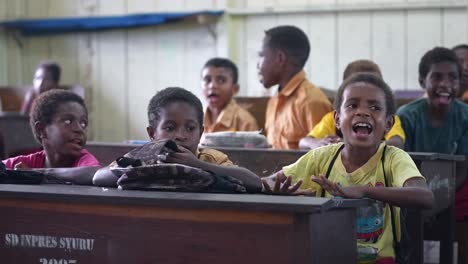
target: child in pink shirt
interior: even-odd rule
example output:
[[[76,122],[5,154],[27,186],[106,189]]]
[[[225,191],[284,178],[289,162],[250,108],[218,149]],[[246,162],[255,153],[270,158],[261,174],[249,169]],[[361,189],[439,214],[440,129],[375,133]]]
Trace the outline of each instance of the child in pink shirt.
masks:
[[[39,143],[43,146],[44,150],[28,155],[19,156],[7,159],[3,161],[7,169],[32,169],[41,171],[60,179],[78,184],[92,184],[92,177],[94,173],[100,165],[96,158],[84,149],[87,138],[86,134],[88,121],[88,116],[86,107],[83,99],[79,96],[71,92],[63,90],[57,89],[45,92],[36,99],[34,107],[31,113],[30,120],[31,127],[35,136]]]

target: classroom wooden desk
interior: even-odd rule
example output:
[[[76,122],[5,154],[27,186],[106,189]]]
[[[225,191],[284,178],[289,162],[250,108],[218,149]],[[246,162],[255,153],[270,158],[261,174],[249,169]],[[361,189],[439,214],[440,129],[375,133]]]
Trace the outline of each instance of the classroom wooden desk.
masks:
[[[355,207],[369,205],[369,200],[357,200],[241,194],[223,194],[123,191],[83,186],[43,185],[39,186],[17,185],[0,185],[0,209],[2,213],[0,224],[0,258],[2,263],[146,263],[320,263],[354,263],[356,258]]]
[[[433,191],[435,199],[435,205],[433,209],[424,212],[425,223],[424,228],[424,236],[425,240],[435,240],[440,241],[440,263],[453,263],[453,248],[455,224],[455,198],[456,188],[462,184],[466,179],[466,163],[465,157],[445,154],[433,153],[424,153],[412,152],[410,154],[420,170],[422,174],[426,177],[429,188]],[[459,172],[456,168],[460,168]]]
[[[455,186],[458,186],[466,180],[466,167],[467,161],[463,161],[463,157],[444,154],[430,153],[409,153],[422,173],[426,178],[429,186],[434,193],[436,206],[431,210],[424,212],[425,219],[424,234],[425,239],[430,240],[440,240],[441,242],[441,263],[451,263],[453,249],[454,229],[454,204]],[[292,163],[308,151],[301,150],[297,151],[264,149],[226,148],[216,148],[228,155],[231,160],[236,164],[247,168],[251,170],[259,176],[267,176],[280,169],[284,166]],[[120,144],[116,145],[96,142],[87,147],[100,160],[112,161],[117,157],[124,154],[137,145]],[[410,231],[415,233],[411,237],[422,237],[423,231],[423,226],[421,221],[417,217],[409,223]],[[422,239],[418,243],[416,251],[422,252]],[[458,171],[457,168],[465,168]]]

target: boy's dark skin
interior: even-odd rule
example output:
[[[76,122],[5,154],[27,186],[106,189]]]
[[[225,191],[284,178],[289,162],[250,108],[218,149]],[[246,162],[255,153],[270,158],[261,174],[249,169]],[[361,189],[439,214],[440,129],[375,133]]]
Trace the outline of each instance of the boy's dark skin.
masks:
[[[81,154],[81,152],[87,140],[86,132],[88,123],[87,113],[83,106],[76,102],[64,102],[58,106],[56,113],[52,119],[51,124],[45,124],[41,122],[35,122],[34,128],[39,139],[46,153],[46,158],[44,162],[44,168],[39,169],[35,168],[34,170],[51,175],[58,179],[76,184],[88,185],[92,185],[92,177],[99,167],[72,167]],[[21,162],[15,165],[15,169],[20,170],[31,169]]]
[[[278,91],[281,91],[286,85],[298,72],[302,70],[300,67],[294,66],[297,64],[291,61],[291,59],[283,50],[270,47],[269,44],[270,36],[266,35],[265,36],[262,42],[262,47],[259,53],[260,58],[257,67],[260,77],[260,81],[264,87],[268,89],[275,85],[278,85]]]
[[[233,79],[231,71],[229,69],[221,67],[207,66],[202,71],[202,78],[201,85],[203,89],[203,93],[205,97],[208,102],[208,106],[211,115],[209,117],[212,125],[215,123],[219,116],[226,106],[239,91],[239,85],[233,83]]]
[[[261,189],[261,182],[259,177],[245,168],[234,166],[222,166],[202,161],[198,159],[196,155],[200,139],[204,129],[202,124],[197,121],[197,114],[194,107],[185,102],[180,102],[176,101],[168,104],[160,109],[160,119],[156,125],[147,127],[147,131],[148,135],[151,140],[169,139],[173,140],[177,143],[179,151],[162,156],[158,162],[163,163],[177,163],[199,168],[219,174],[232,176],[242,181],[245,185],[248,191],[257,191]],[[115,187],[118,178],[110,171],[108,166],[97,171],[93,179],[94,185]]]
[[[422,88],[426,90],[428,105],[428,114],[433,127],[441,127],[450,110],[451,104],[457,97],[460,83],[459,72],[456,64],[449,62],[440,62],[432,64],[428,73],[425,77],[420,77],[419,82]]]

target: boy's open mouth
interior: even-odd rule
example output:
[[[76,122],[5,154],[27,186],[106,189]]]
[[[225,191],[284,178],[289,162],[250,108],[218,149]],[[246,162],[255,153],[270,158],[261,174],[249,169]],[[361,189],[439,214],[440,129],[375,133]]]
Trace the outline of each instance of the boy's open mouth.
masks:
[[[448,92],[444,91],[436,91],[435,96],[439,104],[449,104],[452,97],[452,94]]]
[[[215,100],[219,98],[219,96],[217,94],[213,93],[209,94],[208,95],[208,99],[213,100]]]
[[[83,140],[79,138],[76,138],[69,141],[69,142],[76,145],[77,146],[81,148],[82,146],[83,148],[84,142]]]
[[[359,123],[355,123],[352,127],[352,130],[357,134],[359,135],[366,136],[370,134],[371,134],[372,130],[373,130],[372,125],[371,125],[367,123],[361,122],[357,122]]]

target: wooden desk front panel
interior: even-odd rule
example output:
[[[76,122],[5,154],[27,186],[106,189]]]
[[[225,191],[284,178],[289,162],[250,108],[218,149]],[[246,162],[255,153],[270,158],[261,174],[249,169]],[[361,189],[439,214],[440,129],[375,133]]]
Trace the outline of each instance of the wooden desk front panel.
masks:
[[[320,214],[302,214],[259,212],[234,210],[159,208],[144,206],[134,206],[60,203],[4,199],[0,203],[2,218],[0,225],[0,235],[3,240],[0,247],[0,258],[2,263],[59,263],[63,264],[82,263],[344,263],[350,259],[355,259],[354,210],[335,210]],[[340,247],[344,249],[337,254],[335,250]]]

